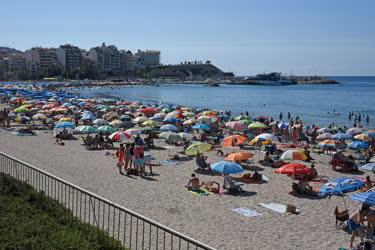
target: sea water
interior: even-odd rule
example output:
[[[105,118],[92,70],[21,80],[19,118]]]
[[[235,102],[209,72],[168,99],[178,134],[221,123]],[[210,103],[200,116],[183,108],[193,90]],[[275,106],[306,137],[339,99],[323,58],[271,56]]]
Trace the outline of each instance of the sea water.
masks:
[[[366,124],[365,119],[362,118],[362,124],[367,127],[371,128],[375,127],[375,77],[330,77],[341,83],[337,85],[300,85],[278,86],[254,86],[232,85],[220,85],[220,87],[211,87],[203,85],[161,85],[157,87],[140,85],[138,86],[113,88],[109,87],[101,88],[88,88],[77,90],[82,94],[88,96],[110,95],[120,97],[130,101],[141,101],[145,103],[156,103],[180,105],[202,108],[208,108],[220,110],[231,110],[233,114],[239,114],[248,111],[252,116],[263,115],[272,116],[277,120],[280,112],[283,112],[285,120],[287,112],[291,113],[294,118],[298,114],[305,123],[322,125],[327,125],[331,123],[340,124],[349,126],[353,125],[353,117],[351,121],[348,118],[349,112],[359,113],[370,116],[370,123]]]

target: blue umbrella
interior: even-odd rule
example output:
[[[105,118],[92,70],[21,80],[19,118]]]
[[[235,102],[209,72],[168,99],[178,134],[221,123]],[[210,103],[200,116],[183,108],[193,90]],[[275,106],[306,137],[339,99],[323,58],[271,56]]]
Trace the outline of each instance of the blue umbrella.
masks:
[[[177,123],[179,120],[175,118],[171,117],[173,118],[169,117],[171,118],[166,118],[162,121],[169,123]]]
[[[375,163],[368,163],[364,165],[360,167],[360,168],[364,170],[375,171]]]
[[[341,178],[336,178],[330,181],[324,185],[322,187],[320,190],[320,194],[325,195],[340,195],[343,193],[354,191],[363,187],[366,184],[362,181],[354,178],[348,177],[339,177]]]
[[[225,161],[221,161],[211,164],[211,169],[214,171],[225,174],[234,174],[242,172],[243,170],[242,166],[233,162]]]
[[[211,129],[211,127],[209,125],[205,124],[201,123],[203,124],[197,124],[191,128],[196,129],[198,129],[208,131],[212,130]]]
[[[363,132],[363,133],[368,135],[369,137],[374,138],[375,138],[375,132],[371,131],[367,131]]]
[[[353,141],[353,142],[349,144],[349,148],[352,149],[358,150],[361,149],[367,149],[369,148],[369,144],[367,142],[361,141]]]
[[[75,124],[71,122],[59,122],[61,123],[57,123],[55,127],[56,128],[74,128],[75,126]]]
[[[341,140],[350,139],[354,137],[350,134],[342,133],[337,133],[333,135],[332,138],[332,139],[336,139]]]
[[[373,192],[369,191],[371,192],[356,193],[350,196],[351,199],[355,201],[357,201],[368,204],[369,205],[375,205],[375,192]]]
[[[171,124],[166,124],[167,125],[163,125],[161,128],[160,126],[160,131],[168,131],[177,132],[178,130],[179,129],[175,126]]]

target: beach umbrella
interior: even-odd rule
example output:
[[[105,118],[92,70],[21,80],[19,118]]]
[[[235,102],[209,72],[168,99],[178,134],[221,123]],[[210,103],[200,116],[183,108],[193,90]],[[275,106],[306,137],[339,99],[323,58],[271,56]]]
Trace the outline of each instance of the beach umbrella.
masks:
[[[174,109],[170,107],[165,107],[167,108],[163,108],[162,111],[162,112],[167,113],[169,113],[173,111]]]
[[[47,116],[41,113],[39,113],[35,115],[31,118],[34,120],[46,120],[47,118]]]
[[[233,119],[236,121],[244,120],[249,119],[250,119],[250,117],[242,115],[238,115],[240,116],[237,116]]]
[[[290,161],[299,160],[303,161],[307,159],[307,156],[301,151],[294,149],[290,150],[288,150],[283,153],[280,157],[280,160],[285,161]]]
[[[243,172],[244,170],[241,165],[235,163],[230,161],[221,161],[211,164],[211,169],[216,172],[218,172],[224,174],[235,174]]]
[[[250,119],[243,119],[245,120],[241,120],[239,121],[247,126],[251,124],[252,123],[254,122]]]
[[[331,129],[326,127],[324,127],[319,129],[316,131],[320,134],[325,133],[331,133]]]
[[[163,120],[166,115],[165,113],[157,113],[155,114],[154,114],[152,118],[156,119],[160,119],[161,120],[162,118]]]
[[[194,119],[189,119],[185,121],[184,120],[183,125],[187,126],[185,125],[192,125],[196,123],[196,120]]]
[[[103,125],[107,125],[109,122],[103,119],[95,119],[93,122],[94,125],[99,125],[99,126]]]
[[[199,153],[203,153],[209,151],[212,147],[212,145],[207,143],[200,142],[196,142],[191,145],[185,150],[185,154],[190,156],[195,155],[197,155]]]
[[[375,171],[375,163],[371,162],[369,163],[368,163],[360,167],[360,168],[364,170]]]
[[[354,139],[364,141],[370,141],[374,138],[372,138],[368,135],[363,133],[361,134],[356,135],[355,134]]]
[[[344,140],[353,138],[353,135],[345,133],[337,133],[333,135],[332,138],[333,139]]]
[[[275,170],[275,174],[276,173],[291,175],[308,174],[310,173],[310,169],[305,166],[306,165],[295,163],[290,163],[285,165]]]
[[[240,131],[244,131],[248,129],[247,127],[248,126],[243,123],[239,121],[231,121],[233,122],[229,122],[225,124],[225,126],[230,128],[234,130]]]
[[[188,133],[182,132],[178,133],[179,136],[184,139],[189,140],[189,141],[193,139],[193,135]]]
[[[323,133],[319,135],[315,138],[318,140],[323,140],[330,139],[332,138],[332,134],[330,133]]]
[[[150,120],[148,120],[144,122],[143,121],[142,126],[154,127],[158,126],[158,123],[154,121]]]
[[[164,138],[167,142],[183,142],[183,138],[178,135],[177,133],[173,132],[164,132],[159,135],[160,138]]]
[[[235,146],[241,145],[248,141],[247,137],[240,135],[233,135],[225,138],[224,139],[221,145],[225,147],[230,147],[234,145]]]
[[[278,128],[283,129],[290,127],[289,126],[289,124],[284,122],[280,122],[279,124],[278,122]]]
[[[85,121],[90,121],[95,119],[95,116],[94,115],[84,114],[85,115],[81,116],[80,120]]]
[[[368,137],[375,138],[375,130],[369,130],[362,133],[369,135],[367,136],[370,136]]]
[[[192,112],[186,111],[182,113],[184,114],[182,115],[186,118],[193,117],[196,115]]]
[[[202,112],[201,111],[200,115],[205,116],[213,117],[218,115],[218,113],[214,111],[207,110]]]
[[[90,134],[95,133],[99,132],[97,131],[99,130],[94,127],[85,125],[83,125],[76,127],[74,130],[75,133],[86,134]]]
[[[328,148],[345,148],[346,146],[345,144],[339,141],[328,139],[323,141],[318,144],[319,147]]]
[[[135,123],[141,123],[145,122],[149,120],[147,117],[143,116],[139,116],[137,117],[132,121]]]
[[[108,121],[110,121],[114,119],[118,118],[118,116],[117,112],[113,111],[112,111],[110,112],[109,112],[103,115],[102,118]]]
[[[343,193],[355,191],[363,187],[365,183],[361,180],[350,177],[339,177],[341,178],[336,178],[323,185],[320,190],[320,193],[324,195],[340,195]]]
[[[160,126],[160,131],[168,131],[177,132],[178,130],[179,129],[175,126],[171,124],[166,124],[167,125],[163,125],[161,128]]]
[[[233,162],[240,161],[244,161],[249,159],[253,157],[255,155],[248,152],[238,152],[236,153],[232,153],[228,155],[225,159],[227,161],[235,161]]]
[[[67,128],[74,128],[75,126],[75,124],[71,122],[60,122],[56,124],[54,128],[62,128],[60,129]]]
[[[248,128],[255,129],[263,129],[267,128],[267,125],[264,124],[259,122],[253,122],[255,123],[251,123],[248,127]]]
[[[360,127],[354,127],[349,129],[345,132],[353,135],[359,134],[365,131],[364,130],[364,129]]]
[[[197,124],[191,128],[205,131],[210,131],[211,129],[211,128],[209,125],[205,124],[204,124],[200,123],[202,124]]]
[[[371,205],[375,205],[375,192],[371,191],[367,191],[369,192],[356,193],[351,195],[350,198],[355,201],[361,202],[373,206]]]
[[[111,126],[118,127],[122,127],[124,124],[124,122],[120,120],[114,120],[109,123]]]
[[[108,137],[113,141],[120,142],[126,141],[125,140],[131,137],[129,136],[123,132],[122,131],[118,131],[113,133]]]
[[[14,109],[13,112],[16,113],[25,113],[29,111],[27,108],[23,107],[21,107]]]
[[[147,116],[151,116],[155,114],[156,112],[157,114],[158,109],[156,108],[149,107],[141,109],[138,111],[146,115]]]
[[[168,123],[174,124],[180,121],[179,120],[179,119],[172,117],[165,117],[163,120],[163,122]]]
[[[278,137],[272,134],[268,133],[263,133],[259,135],[254,138],[253,140],[257,142],[258,141],[278,141]]]
[[[210,124],[215,122],[219,119],[216,117],[204,116],[200,116],[196,119],[197,121],[197,122],[201,123]]]
[[[118,129],[108,125],[106,125],[98,127],[98,131],[101,132],[109,134],[107,133],[113,133],[117,131]]]
[[[63,117],[59,119],[59,122],[72,122],[72,118],[70,117]]]
[[[132,128],[134,129],[129,129],[125,130],[125,131],[124,133],[130,137],[136,135],[142,134],[142,130],[138,129],[136,129]]]
[[[367,142],[361,141],[354,141],[352,142],[347,146],[351,149],[356,150],[367,149],[369,148],[369,144]]]

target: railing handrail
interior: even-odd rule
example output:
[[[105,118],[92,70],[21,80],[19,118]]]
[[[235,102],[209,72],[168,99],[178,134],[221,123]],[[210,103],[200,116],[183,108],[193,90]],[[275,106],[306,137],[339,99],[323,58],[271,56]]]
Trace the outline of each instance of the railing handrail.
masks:
[[[152,225],[178,237],[182,239],[192,243],[201,248],[209,250],[216,250],[213,248],[188,236],[185,235],[165,226],[155,221],[137,213],[131,210],[113,202],[107,199],[97,195],[74,184],[60,178],[52,174],[38,168],[32,165],[21,160],[15,158],[3,152],[0,152],[0,155],[2,155],[28,167],[58,181],[63,183],[82,192],[110,205],[115,207],[120,210],[124,212],[132,215]]]

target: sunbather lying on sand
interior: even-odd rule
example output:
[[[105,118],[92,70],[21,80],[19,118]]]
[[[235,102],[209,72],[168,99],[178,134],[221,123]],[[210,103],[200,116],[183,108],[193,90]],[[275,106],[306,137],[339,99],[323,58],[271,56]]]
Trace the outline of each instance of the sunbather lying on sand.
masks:
[[[201,189],[204,189],[211,192],[215,193],[219,193],[220,188],[220,184],[218,182],[212,181],[208,181],[206,182],[202,182],[202,184],[200,186]]]

